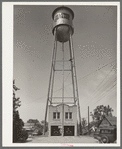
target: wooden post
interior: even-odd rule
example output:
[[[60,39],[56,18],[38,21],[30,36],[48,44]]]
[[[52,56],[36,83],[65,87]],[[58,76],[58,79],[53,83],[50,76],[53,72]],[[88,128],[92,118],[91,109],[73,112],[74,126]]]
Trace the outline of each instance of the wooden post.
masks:
[[[89,127],[89,105],[88,108],[88,133],[90,136]]]

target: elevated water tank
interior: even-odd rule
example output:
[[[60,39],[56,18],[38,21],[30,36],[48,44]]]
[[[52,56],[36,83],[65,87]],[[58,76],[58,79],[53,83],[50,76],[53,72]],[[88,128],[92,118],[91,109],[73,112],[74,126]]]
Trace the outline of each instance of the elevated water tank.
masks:
[[[53,29],[52,31],[54,35],[54,31],[56,27],[56,31],[57,41],[62,42],[67,42],[69,40],[70,36],[70,34],[73,35],[74,31],[74,30],[73,26],[72,21],[74,17],[74,13],[73,12],[70,8],[62,6],[63,7],[59,7],[54,10],[52,15],[53,21]]]

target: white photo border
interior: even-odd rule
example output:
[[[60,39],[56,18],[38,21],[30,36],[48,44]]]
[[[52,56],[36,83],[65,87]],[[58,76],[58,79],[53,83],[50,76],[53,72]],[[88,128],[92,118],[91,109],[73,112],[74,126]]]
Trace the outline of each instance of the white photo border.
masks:
[[[112,2],[2,2],[2,146],[5,147],[39,147],[54,146],[56,147],[63,146],[62,143],[35,143],[24,144],[16,143],[12,143],[12,119],[13,115],[12,110],[12,104],[13,104],[11,99],[14,97],[12,97],[13,93],[12,91],[13,81],[13,13],[14,5],[91,5],[98,6],[98,5],[102,6],[106,5],[117,6],[117,132],[120,132],[120,121],[121,123],[120,114],[120,65],[120,2],[114,2],[116,1]],[[72,145],[75,147],[119,147],[120,145],[120,133],[117,133],[117,143],[115,144],[83,144],[73,143]]]

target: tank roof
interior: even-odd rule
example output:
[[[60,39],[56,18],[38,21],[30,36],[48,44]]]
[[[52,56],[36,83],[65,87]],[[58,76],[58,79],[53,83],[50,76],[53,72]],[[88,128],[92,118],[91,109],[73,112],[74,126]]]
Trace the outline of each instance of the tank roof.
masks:
[[[65,6],[62,6],[57,8],[53,11],[52,16],[53,20],[54,19],[54,15],[56,12],[57,11],[63,8],[64,8],[70,11],[72,15],[73,20],[74,18],[74,13],[70,8]]]

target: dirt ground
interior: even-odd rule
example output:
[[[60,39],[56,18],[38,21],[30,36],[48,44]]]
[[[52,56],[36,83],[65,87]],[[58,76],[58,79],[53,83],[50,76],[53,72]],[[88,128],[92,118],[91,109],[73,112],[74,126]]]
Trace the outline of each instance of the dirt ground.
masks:
[[[45,136],[34,136],[29,138],[28,138],[26,142],[27,143],[63,143],[61,144],[66,143],[98,143],[98,141],[92,137],[90,136],[63,136],[65,137],[59,136],[49,136],[51,137]]]

